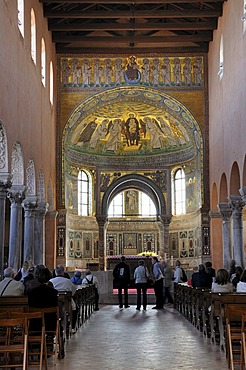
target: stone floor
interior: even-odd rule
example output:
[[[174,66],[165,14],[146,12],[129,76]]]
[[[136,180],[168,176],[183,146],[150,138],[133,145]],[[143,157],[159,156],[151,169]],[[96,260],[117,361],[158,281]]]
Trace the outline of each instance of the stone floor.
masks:
[[[135,305],[121,311],[117,305],[107,305],[100,308],[72,337],[66,345],[66,355],[64,359],[57,361],[57,366],[53,367],[51,357],[49,361],[49,369],[64,370],[126,370],[177,370],[181,369],[208,370],[227,370],[227,364],[224,351],[220,351],[218,346],[213,344],[200,333],[183,317],[173,308],[167,307],[163,310],[152,310],[152,306],[148,306],[147,311],[137,311]]]

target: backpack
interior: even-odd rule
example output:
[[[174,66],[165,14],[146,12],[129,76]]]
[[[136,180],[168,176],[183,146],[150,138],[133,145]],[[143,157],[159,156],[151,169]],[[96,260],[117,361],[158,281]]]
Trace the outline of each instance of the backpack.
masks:
[[[119,267],[118,270],[118,278],[120,279],[124,279],[125,278],[125,274],[126,272],[124,267]]]
[[[93,275],[91,280],[90,280],[86,278],[88,285],[94,285],[93,279]]]
[[[182,268],[181,267],[182,273],[181,277],[180,277],[182,282],[187,282],[188,280],[185,270]]]

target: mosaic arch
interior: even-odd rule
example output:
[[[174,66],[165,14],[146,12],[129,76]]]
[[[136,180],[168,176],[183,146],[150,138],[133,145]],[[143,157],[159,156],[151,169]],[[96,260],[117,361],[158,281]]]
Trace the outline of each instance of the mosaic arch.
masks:
[[[113,163],[112,159],[117,161],[117,165],[126,168],[134,166],[139,169],[146,168],[156,168],[173,165],[196,158],[201,168],[203,147],[202,134],[198,123],[186,107],[175,98],[151,88],[135,87],[120,87],[99,93],[81,102],[71,113],[63,132],[63,160],[67,164],[72,165],[81,164],[91,166],[105,166]]]
[[[2,121],[0,119],[0,172],[5,173],[9,172],[8,171],[8,157],[7,140],[6,133],[4,125]]]

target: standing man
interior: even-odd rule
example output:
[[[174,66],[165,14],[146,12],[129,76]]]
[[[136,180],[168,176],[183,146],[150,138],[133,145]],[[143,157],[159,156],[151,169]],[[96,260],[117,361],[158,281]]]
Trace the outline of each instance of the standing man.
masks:
[[[166,299],[168,300],[168,304],[172,305],[173,303],[173,298],[171,294],[170,289],[172,285],[173,272],[172,270],[166,261],[164,261],[162,262],[164,269],[164,293],[163,302],[165,305]]]
[[[122,292],[122,289],[124,289],[124,302],[125,308],[129,308],[128,301],[128,287],[130,280],[130,270],[129,266],[125,263],[125,258],[123,255],[121,258],[121,262],[116,265],[113,271],[113,275],[116,287],[118,288],[118,292],[119,306],[121,308],[123,308]]]
[[[163,287],[164,271],[164,267],[160,262],[159,264],[158,259],[155,255],[154,257],[152,257],[153,272],[154,282],[154,288],[156,299],[156,306],[152,307],[152,309],[163,309]]]

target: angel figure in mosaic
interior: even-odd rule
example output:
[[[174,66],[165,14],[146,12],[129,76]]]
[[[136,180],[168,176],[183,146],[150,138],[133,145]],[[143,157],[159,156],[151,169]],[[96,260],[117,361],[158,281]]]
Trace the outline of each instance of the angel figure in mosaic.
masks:
[[[114,121],[109,123],[108,128],[109,138],[106,144],[106,150],[109,151],[117,151],[118,148],[121,142],[121,120],[119,119],[115,119]]]
[[[98,125],[96,129],[93,133],[90,140],[90,147],[94,149],[99,145],[101,139],[104,139],[107,135],[107,126],[109,122],[109,120],[108,119],[104,119],[102,122],[103,123],[98,124]]]

